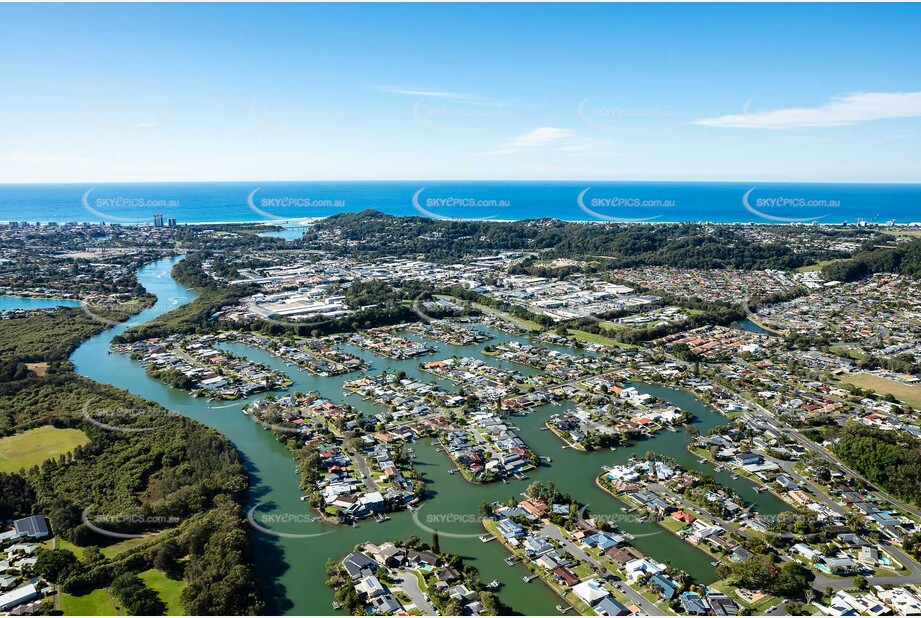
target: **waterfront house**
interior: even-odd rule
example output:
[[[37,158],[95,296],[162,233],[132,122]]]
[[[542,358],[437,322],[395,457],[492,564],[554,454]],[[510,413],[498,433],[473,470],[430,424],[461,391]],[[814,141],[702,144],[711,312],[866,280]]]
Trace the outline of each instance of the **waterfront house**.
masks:
[[[647,558],[637,558],[626,563],[623,566],[625,573],[630,581],[635,582],[642,579],[647,576],[658,574],[664,570],[664,566],[658,564]]]
[[[591,606],[603,599],[610,597],[610,592],[604,587],[602,581],[596,578],[593,578],[574,586],[572,590],[581,599]]]
[[[406,555],[402,549],[389,542],[377,546],[370,544],[365,545],[365,549],[378,564],[385,567],[398,567],[405,561]]]
[[[440,561],[437,555],[429,551],[425,551],[409,550],[406,555],[407,560],[410,565],[419,566],[425,565],[426,566],[434,567],[438,565]]]
[[[706,599],[702,598],[698,593],[688,591],[680,595],[679,600],[682,606],[684,614],[703,616],[709,614],[710,607]]]
[[[600,600],[593,608],[596,613],[603,616],[626,616],[631,614],[630,610],[625,606],[612,597],[608,596]]]
[[[378,567],[377,563],[365,554],[357,551],[353,551],[344,558],[342,562],[342,566],[353,581],[356,581],[374,573]]]
[[[554,548],[546,537],[537,537],[529,536],[524,540],[523,545],[527,552],[532,555],[539,555],[553,550]]]
[[[739,606],[731,598],[724,594],[720,593],[707,593],[707,600],[715,616],[734,616],[738,614]]]
[[[367,596],[370,599],[382,595],[387,592],[376,576],[371,575],[362,578],[355,586],[356,591]]]
[[[380,615],[389,615],[399,613],[403,608],[391,594],[387,593],[373,598],[370,603],[375,614]]]
[[[506,518],[498,522],[498,529],[501,535],[508,540],[516,539],[520,537],[524,536],[524,531],[521,526],[510,519]]]
[[[552,573],[561,584],[568,586],[573,586],[579,582],[579,577],[566,566],[559,566],[552,570]]]
[[[659,589],[662,595],[666,599],[672,599],[677,593],[680,587],[680,585],[661,573],[650,576],[649,584]]]

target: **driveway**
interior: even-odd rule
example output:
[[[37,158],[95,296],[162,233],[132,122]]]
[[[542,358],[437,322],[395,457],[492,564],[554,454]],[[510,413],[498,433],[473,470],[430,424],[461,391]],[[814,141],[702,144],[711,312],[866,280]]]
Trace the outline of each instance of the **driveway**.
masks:
[[[402,570],[395,581],[399,586],[410,598],[419,610],[425,615],[435,616],[435,609],[430,602],[426,600],[424,595],[420,587],[418,579],[414,571]]]

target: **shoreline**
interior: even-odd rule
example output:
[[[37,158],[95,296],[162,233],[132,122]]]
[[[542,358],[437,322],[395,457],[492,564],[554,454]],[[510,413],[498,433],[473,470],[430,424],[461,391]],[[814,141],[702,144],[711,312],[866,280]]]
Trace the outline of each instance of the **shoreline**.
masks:
[[[0,292],[0,298],[6,298],[30,300],[66,301],[76,303],[74,306],[79,306],[85,304],[84,301],[78,299],[55,296],[39,296],[25,295],[20,293],[18,294],[9,294]]]
[[[669,221],[610,221],[594,219],[567,219],[555,217],[538,217],[534,218],[510,219],[478,218],[450,218],[445,221],[456,223],[472,222],[495,223],[515,223],[529,221],[546,220],[570,223],[640,226],[656,226],[689,224],[723,226],[753,226],[776,227],[792,226],[801,227],[870,229],[900,229],[921,230],[921,220],[890,225],[873,223],[862,227],[851,221],[831,222],[778,222],[743,220],[733,221],[717,221],[702,219],[680,219]],[[313,225],[336,215],[330,215],[322,217],[294,217],[290,219],[276,220],[255,219],[251,220],[217,221],[178,221],[176,227],[218,225],[259,225],[269,227],[301,227]],[[44,225],[52,224],[63,225],[76,225],[87,224],[93,226],[116,225],[123,228],[138,227],[154,227],[148,222],[123,223],[100,220],[75,220],[26,220],[26,223]],[[420,214],[397,214],[381,213],[396,218],[404,217],[431,218]],[[0,220],[0,226],[23,222],[23,220]],[[362,211],[344,211],[336,214],[358,214]]]
[[[921,219],[902,222],[893,222],[891,226],[886,223],[866,222],[864,226],[860,226],[858,221],[845,220],[834,222],[817,220],[808,222],[754,220],[750,219],[727,221],[716,221],[708,219],[685,219],[646,221],[611,221],[592,218],[564,218],[552,216],[540,217],[502,219],[485,217],[454,218],[448,217],[444,220],[450,222],[512,223],[528,221],[547,220],[571,223],[613,224],[635,226],[650,226],[692,224],[722,226],[753,226],[780,227],[787,226],[829,228],[880,229],[921,229]],[[209,221],[177,221],[177,227],[209,225],[260,225],[268,227],[294,227],[309,226],[337,215],[346,214],[356,215],[367,210],[394,217],[406,217],[431,218],[411,208],[405,214],[392,214],[372,208],[357,210],[344,210],[324,216],[293,216],[289,218],[273,219],[258,218],[241,220]],[[93,226],[116,225],[120,227],[154,227],[148,220],[124,223],[102,219],[87,220],[83,219],[43,220],[25,219],[0,220],[0,225],[9,225],[14,223],[72,225],[86,224]]]

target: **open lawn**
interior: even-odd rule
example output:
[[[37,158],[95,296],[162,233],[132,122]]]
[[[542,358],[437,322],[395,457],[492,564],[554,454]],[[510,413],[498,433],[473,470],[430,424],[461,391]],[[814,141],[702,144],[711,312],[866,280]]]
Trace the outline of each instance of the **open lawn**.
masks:
[[[67,616],[111,616],[118,615],[115,607],[110,597],[106,588],[101,588],[80,596],[76,596],[64,593],[60,593],[60,603],[63,614]]]
[[[671,531],[676,533],[685,528],[688,524],[674,519],[670,517],[665,517],[658,523],[661,525]]]
[[[101,552],[105,557],[110,559],[130,549],[132,549],[150,541],[154,535],[138,538],[127,539],[111,545],[106,546],[101,548]]]
[[[883,230],[883,233],[894,236],[902,236],[917,237],[921,237],[921,231],[917,230]]]
[[[183,582],[171,579],[162,571],[155,569],[149,570],[138,574],[148,587],[156,591],[167,607],[166,615],[175,616],[184,615],[182,604],[180,600],[180,596],[184,586]]]
[[[871,389],[881,394],[890,394],[900,401],[917,409],[921,407],[921,387],[909,385],[870,374],[861,373],[859,374],[848,374],[842,377],[842,381],[855,385],[861,388]]]
[[[0,439],[0,472],[16,472],[23,468],[27,469],[40,464],[46,460],[71,451],[76,447],[87,444],[89,440],[84,433],[76,429],[60,429],[47,425]]]
[[[780,602],[781,598],[760,593],[747,592],[754,597],[745,596],[735,587],[727,584],[725,580],[721,580],[709,586],[710,587],[724,593],[744,607],[751,609],[754,615],[762,614],[767,608]]]
[[[568,330],[571,336],[580,341],[625,348],[635,348],[636,346],[629,344],[623,343],[614,339],[579,330],[572,329]]]
[[[538,323],[522,318],[517,317],[505,312],[477,303],[472,303],[473,307],[485,313],[497,315],[501,317],[533,331],[540,331],[544,330]]]
[[[795,272],[807,272],[819,270],[824,266],[830,264],[840,261],[842,261],[838,259],[834,259],[830,260],[821,261],[817,263],[797,268]]]
[[[70,542],[64,540],[59,537],[55,537],[41,543],[41,547],[45,549],[50,549],[54,548],[59,549],[65,549],[71,551],[78,559],[83,560],[84,548],[77,546]]]
[[[831,352],[840,356],[858,360],[865,358],[865,354],[845,346],[834,345],[829,348]]]

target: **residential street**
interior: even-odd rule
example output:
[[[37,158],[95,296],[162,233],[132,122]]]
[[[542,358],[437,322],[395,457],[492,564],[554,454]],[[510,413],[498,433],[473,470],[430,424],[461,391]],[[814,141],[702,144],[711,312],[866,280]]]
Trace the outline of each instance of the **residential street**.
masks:
[[[551,538],[560,542],[573,556],[590,564],[595,568],[605,572],[608,570],[599,562],[569,540],[557,526],[544,524],[540,528],[541,533]],[[624,583],[621,588],[628,598],[639,607],[648,615],[664,615],[663,611],[650,602],[630,586]]]
[[[414,572],[405,571],[400,571],[399,578],[395,581],[410,598],[423,615],[435,616],[435,609],[430,602],[426,600],[424,594],[419,586],[419,582]]]

